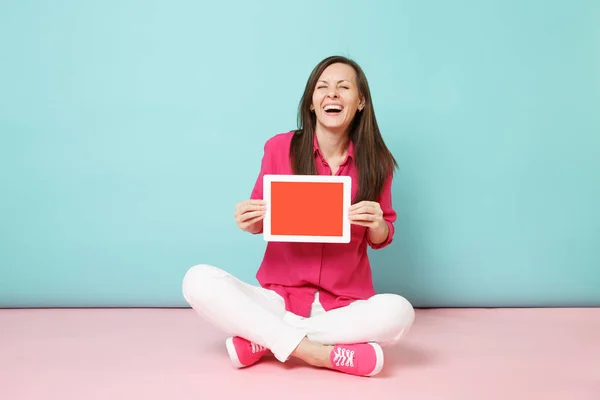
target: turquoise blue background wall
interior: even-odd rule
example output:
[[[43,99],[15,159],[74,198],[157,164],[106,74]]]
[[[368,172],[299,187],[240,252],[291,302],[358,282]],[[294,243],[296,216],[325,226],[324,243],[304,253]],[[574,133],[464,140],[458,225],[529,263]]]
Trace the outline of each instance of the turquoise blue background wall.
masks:
[[[372,88],[377,116],[386,141],[401,165],[392,190],[398,215],[396,240],[389,248],[371,253],[377,290],[403,294],[419,307],[470,306],[563,306],[600,305],[600,1],[462,1],[240,1],[72,1],[3,1],[0,5],[0,305],[5,307],[104,306],[185,306],[179,285],[186,270],[196,263],[217,265],[252,283],[265,246],[263,239],[239,231],[232,216],[235,203],[248,197],[258,171],[264,141],[274,134],[296,128],[296,108],[309,72],[319,60],[334,53],[352,57],[364,67]]]

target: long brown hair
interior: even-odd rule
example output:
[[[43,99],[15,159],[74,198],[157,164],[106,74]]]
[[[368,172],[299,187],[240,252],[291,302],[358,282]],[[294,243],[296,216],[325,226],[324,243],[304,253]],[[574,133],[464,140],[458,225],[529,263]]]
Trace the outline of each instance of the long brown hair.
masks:
[[[316,114],[311,112],[312,96],[318,80],[324,70],[330,65],[337,63],[347,64],[355,70],[358,87],[359,95],[364,97],[365,103],[362,112],[357,112],[349,128],[349,138],[354,142],[354,156],[359,178],[357,194],[353,202],[359,202],[364,200],[377,201],[386,180],[398,166],[396,161],[384,142],[377,123],[367,79],[361,67],[354,61],[342,56],[332,56],[321,61],[311,72],[298,108],[298,127],[292,139],[290,151],[291,163],[295,175],[316,175],[317,171],[314,158],[313,147],[316,122]]]

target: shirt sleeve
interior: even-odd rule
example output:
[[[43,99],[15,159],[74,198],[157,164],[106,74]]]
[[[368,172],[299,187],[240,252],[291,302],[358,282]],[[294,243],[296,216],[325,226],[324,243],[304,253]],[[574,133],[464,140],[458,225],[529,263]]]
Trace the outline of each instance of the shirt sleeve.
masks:
[[[263,200],[263,178],[265,174],[273,174],[273,167],[272,169],[273,162],[273,155],[271,149],[271,142],[270,140],[265,143],[263,153],[259,174],[256,181],[250,196],[250,200]]]
[[[385,182],[378,202],[383,212],[383,217],[388,227],[388,236],[384,242],[377,244],[372,243],[367,233],[367,240],[370,247],[374,249],[380,249],[389,245],[393,240],[395,231],[394,224],[398,215],[393,208],[392,203],[392,184],[393,174],[391,174]]]
[[[260,170],[254,186],[250,196],[250,200],[263,200],[264,196],[263,191],[263,178],[265,174],[269,174],[273,173],[273,154],[271,150],[271,142],[267,141],[264,146],[263,155]],[[263,229],[261,224],[261,229],[255,234],[263,234]]]

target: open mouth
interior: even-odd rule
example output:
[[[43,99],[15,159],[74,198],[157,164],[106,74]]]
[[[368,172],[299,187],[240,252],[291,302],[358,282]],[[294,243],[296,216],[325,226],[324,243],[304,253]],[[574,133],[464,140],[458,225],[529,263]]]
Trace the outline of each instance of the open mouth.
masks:
[[[324,112],[328,115],[337,115],[341,113],[343,109],[344,108],[340,105],[326,105],[324,108]]]

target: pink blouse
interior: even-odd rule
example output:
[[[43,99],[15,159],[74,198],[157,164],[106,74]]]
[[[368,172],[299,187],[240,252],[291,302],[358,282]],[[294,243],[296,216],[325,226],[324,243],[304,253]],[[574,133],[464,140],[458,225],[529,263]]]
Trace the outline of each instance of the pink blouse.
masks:
[[[267,243],[265,254],[256,276],[262,287],[273,290],[284,298],[287,310],[303,317],[308,317],[314,298],[315,291],[319,290],[319,298],[325,310],[329,310],[344,306],[358,299],[367,299],[375,294],[367,249],[367,245],[374,249],[380,249],[390,244],[393,238],[396,213],[392,207],[391,185],[393,180],[390,174],[378,200],[389,229],[388,237],[384,242],[376,245],[369,240],[367,227],[351,224],[351,242],[346,244],[332,243],[307,243],[273,242]],[[251,199],[263,199],[263,174],[293,174],[289,156],[289,151],[293,132],[276,134],[265,143],[260,173],[251,194]],[[346,175],[352,177],[352,199],[357,193],[358,172],[353,160],[354,143],[350,142],[350,146],[346,158],[335,175]],[[331,169],[321,154],[315,135],[314,150],[317,170],[320,175],[331,175]]]

